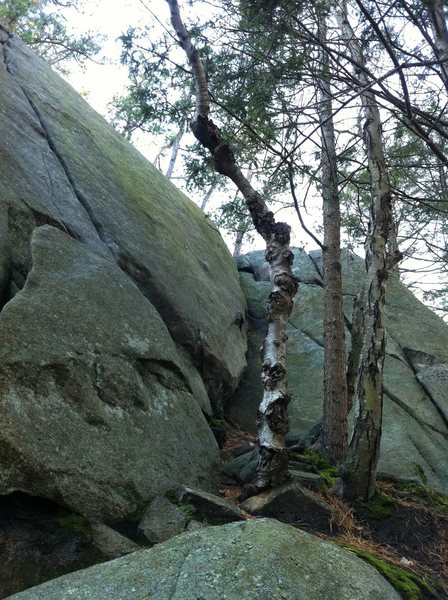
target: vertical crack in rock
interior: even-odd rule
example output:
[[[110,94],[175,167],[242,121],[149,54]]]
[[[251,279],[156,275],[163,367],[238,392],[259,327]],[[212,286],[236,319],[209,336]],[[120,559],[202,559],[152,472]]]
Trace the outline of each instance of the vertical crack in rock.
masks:
[[[12,269],[11,260],[11,254],[9,246],[9,206],[5,203],[0,208],[0,314],[10,298],[11,292]],[[1,53],[6,71],[10,73],[10,66],[5,43],[7,42],[10,36],[9,32],[0,25],[0,35]]]
[[[448,440],[448,433],[440,430],[434,426],[420,418],[407,404],[391,392],[384,385],[384,394],[393,402],[403,410],[414,420],[421,426],[424,428],[427,428],[439,434]]]
[[[3,55],[3,60],[7,71],[14,79],[27,100],[43,131],[50,149],[60,164],[75,195],[94,227],[97,233],[99,238],[110,252],[114,255],[116,254],[116,245],[105,232],[101,224],[96,218],[89,204],[82,193],[79,189],[66,161],[58,149],[52,137],[49,129],[44,118],[28,92],[21,84],[15,74],[10,58],[11,49],[8,45],[8,40],[13,36],[0,26],[0,41],[2,45]],[[80,237],[76,234],[64,224],[61,223],[57,228],[62,229],[61,224],[66,232],[77,240]]]
[[[318,285],[322,286],[323,275],[319,268],[318,262],[309,252],[308,256],[312,263],[316,271],[320,278],[320,280],[318,283],[316,282]]]
[[[8,59],[6,50],[5,41],[6,43],[11,36],[9,32],[0,25],[0,42],[2,45],[2,51],[3,61],[5,65],[5,68],[10,72],[9,70]]]
[[[44,118],[28,93],[22,86],[20,86],[39,122],[46,136],[49,147],[59,162],[69,182],[76,197],[88,216],[89,219],[93,225],[100,239],[110,251],[111,249],[111,241],[105,233],[101,223],[96,219],[94,214],[83,194],[79,189],[66,161],[59,151],[51,135]]]
[[[428,366],[432,366],[438,362],[436,357],[420,351],[415,351],[411,349],[402,347],[400,343],[395,340],[396,343],[405,358],[405,362],[414,374],[415,380],[426,397],[428,397],[442,421],[448,429],[448,419],[446,415],[439,405],[437,401],[432,395],[429,389],[418,379],[417,375],[418,371],[412,360],[413,356],[420,356]]]

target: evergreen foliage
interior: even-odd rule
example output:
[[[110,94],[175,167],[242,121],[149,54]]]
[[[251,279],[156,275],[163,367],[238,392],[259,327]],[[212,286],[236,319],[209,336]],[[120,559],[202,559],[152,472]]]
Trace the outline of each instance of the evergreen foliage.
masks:
[[[99,37],[92,34],[85,34],[78,37],[70,33],[64,18],[59,14],[58,9],[69,7],[77,8],[78,0],[4,0],[0,6],[0,23],[20,37],[24,42],[30,46],[48,62],[63,72],[68,62],[74,60],[81,65],[100,51]]]

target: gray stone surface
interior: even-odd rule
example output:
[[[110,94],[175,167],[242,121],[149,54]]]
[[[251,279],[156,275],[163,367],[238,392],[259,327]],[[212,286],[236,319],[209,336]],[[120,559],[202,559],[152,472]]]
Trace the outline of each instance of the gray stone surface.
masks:
[[[27,269],[30,230],[36,225],[47,223],[60,227],[98,251],[113,258],[158,310],[176,343],[186,352],[189,359],[199,371],[194,378],[197,396],[203,404],[207,403],[204,384],[216,406],[233,390],[245,365],[245,334],[235,322],[237,313],[245,313],[245,302],[239,286],[236,268],[216,228],[200,209],[180,192],[111,127],[66,83],[15,37],[4,44],[7,67],[0,70],[0,102],[2,109],[0,139],[4,140],[0,170],[4,202],[8,204],[10,233],[17,243],[11,249],[13,266],[20,284]]]
[[[139,552],[63,577],[13,596],[11,600],[107,600],[114,598],[121,600],[189,600],[202,597],[207,600],[270,600],[277,598],[284,600],[334,600],[400,600],[400,596],[376,570],[351,553],[335,545],[304,532],[270,519],[261,519],[205,529],[181,535],[151,549]]]
[[[219,496],[186,486],[180,486],[176,491],[176,495],[179,503],[190,504],[196,508],[199,515],[209,524],[222,524],[240,520],[244,518],[239,508],[231,502]]]
[[[427,367],[417,373],[417,378],[431,397],[447,423],[448,421],[448,364],[435,364],[435,365]]]
[[[312,512],[316,518],[318,514],[329,516],[331,513],[331,507],[307,489],[301,485],[299,481],[294,479],[272,489],[270,489],[247,499],[241,506],[242,509],[256,515],[279,517],[285,515],[303,515],[303,513]]]
[[[290,468],[290,473],[292,478],[297,480],[302,486],[310,490],[315,491],[321,491],[324,486],[322,479],[318,474],[304,471],[300,470],[301,469]]]
[[[183,532],[187,523],[187,516],[183,511],[163,496],[156,496],[152,501],[144,513],[142,518],[138,526],[139,531],[142,533],[149,543],[156,544],[167,540]]]
[[[414,297],[410,291],[391,275],[386,292],[386,320],[387,336],[385,374],[384,422],[379,470],[382,475],[421,481],[419,474],[422,468],[429,486],[448,493],[448,393],[447,389],[448,327],[441,319]],[[301,282],[287,331],[289,338],[287,353],[288,378],[292,399],[288,409],[291,434],[304,434],[321,416],[323,397],[323,290],[320,284],[321,254],[315,251],[308,257],[300,250],[295,253],[298,259],[294,269]],[[249,332],[248,369],[227,410],[232,420],[245,430],[255,431],[257,411],[263,392],[259,374],[261,367],[260,350],[266,325],[262,317],[270,286],[259,276],[265,272],[262,251],[239,258],[238,265],[245,270],[241,274],[242,286],[248,297],[248,305],[251,328]],[[362,285],[364,273],[364,261],[345,250],[343,256],[343,284],[346,319],[351,320],[352,302]],[[350,344],[350,334],[346,331],[347,350]]]
[[[61,231],[48,225],[35,229],[32,240],[32,268],[22,289],[2,310],[0,321],[0,410],[2,417],[0,432],[0,493],[6,494],[17,490],[55,500],[86,516],[104,521],[128,514],[147,498],[183,483],[211,486],[218,453],[214,438],[182,372],[177,352],[170,335],[158,313],[117,265]]]
[[[105,524],[96,522],[98,523],[91,523],[92,539],[92,544],[99,549],[104,556],[110,559],[113,559],[142,549],[142,546],[134,542]]]
[[[234,479],[239,483],[244,484],[252,483],[256,480],[258,461],[259,463],[259,454],[257,450],[253,450],[227,462],[221,469],[223,474]],[[292,477],[296,479],[305,487],[312,490],[318,491],[322,489],[323,485],[321,477],[316,474],[300,470],[295,462],[291,461],[289,470]]]
[[[233,392],[245,366],[246,334],[237,317],[246,310],[234,262],[212,222],[117,133],[66,83],[16,37],[2,43],[0,67],[0,325],[3,334],[0,349],[0,403],[5,420],[0,433],[0,495],[15,490],[44,495],[95,518],[116,520],[139,503],[183,482],[208,487],[218,451],[201,412],[221,411],[223,399]],[[54,229],[39,230],[31,253],[32,232],[43,225]]]
[[[246,453],[231,460],[222,467],[222,473],[235,479],[240,483],[244,484],[251,483],[255,480],[259,458],[258,450],[253,450],[252,452]]]

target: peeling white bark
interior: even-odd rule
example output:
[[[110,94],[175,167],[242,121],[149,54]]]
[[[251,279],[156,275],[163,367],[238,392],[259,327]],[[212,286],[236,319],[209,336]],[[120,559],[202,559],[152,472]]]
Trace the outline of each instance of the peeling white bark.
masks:
[[[181,46],[185,52],[193,74],[196,93],[196,105],[195,114],[191,122],[192,131],[201,144],[208,149],[213,157],[216,171],[228,177],[234,182],[244,198],[256,230],[266,242],[266,259],[270,266],[271,280],[273,287],[268,302],[267,314],[268,318],[268,332],[264,344],[264,354],[262,370],[262,379],[264,387],[264,394],[258,413],[258,443],[261,456],[256,487],[261,489],[277,485],[288,479],[288,456],[285,443],[285,437],[288,430],[287,407],[290,397],[286,388],[286,371],[285,360],[287,335],[286,326],[293,304],[293,298],[297,290],[297,281],[292,272],[293,255],[290,249],[290,227],[285,223],[277,222],[262,197],[252,186],[248,178],[244,176],[237,164],[232,150],[222,137],[221,131],[209,118],[210,103],[206,76],[198,51],[193,45],[181,18],[177,0],[167,0],[170,9],[172,25],[177,34]]]

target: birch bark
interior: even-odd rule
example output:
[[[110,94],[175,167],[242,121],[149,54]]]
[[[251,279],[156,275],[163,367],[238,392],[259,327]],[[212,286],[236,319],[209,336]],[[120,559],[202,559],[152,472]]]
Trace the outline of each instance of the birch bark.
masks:
[[[288,465],[288,455],[285,443],[285,437],[288,430],[287,408],[290,398],[287,388],[285,359],[287,335],[286,328],[293,304],[293,298],[298,289],[297,281],[291,270],[293,259],[293,255],[290,249],[290,226],[285,223],[277,222],[260,194],[254,189],[237,164],[233,151],[223,138],[220,130],[209,117],[210,103],[206,76],[198,50],[192,43],[181,17],[177,0],[167,0],[170,10],[172,25],[177,35],[180,45],[185,52],[193,74],[196,94],[196,108],[191,124],[192,131],[200,143],[209,150],[214,160],[215,168],[218,173],[225,175],[233,181],[244,198],[256,230],[266,242],[266,259],[270,266],[272,289],[267,306],[268,333],[265,339],[263,349],[262,379],[264,391],[258,414],[258,442],[260,454],[260,460],[255,488],[260,489],[276,486],[289,478]]]
[[[174,140],[171,150],[171,155],[169,164],[165,175],[169,179],[171,179],[177,159],[178,154],[180,146],[180,142],[183,136],[183,127],[181,127],[178,132]]]

